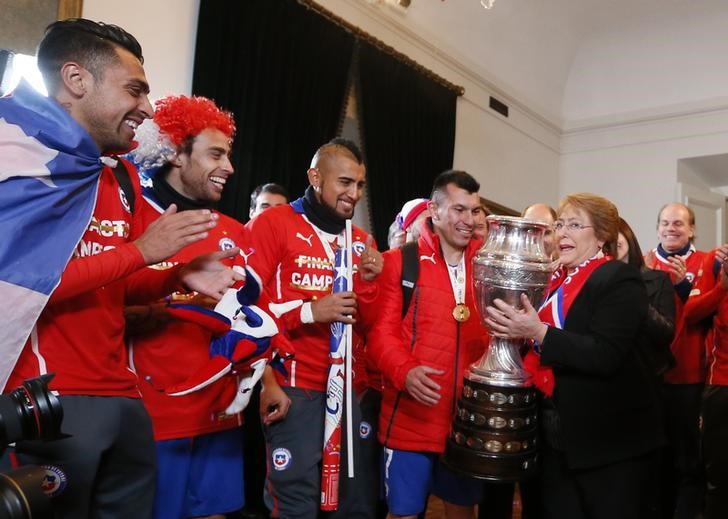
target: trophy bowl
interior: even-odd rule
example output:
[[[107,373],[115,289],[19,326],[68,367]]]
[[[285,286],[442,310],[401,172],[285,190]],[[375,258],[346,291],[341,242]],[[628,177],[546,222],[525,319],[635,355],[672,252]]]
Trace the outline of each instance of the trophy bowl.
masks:
[[[537,396],[529,374],[522,368],[521,351],[526,341],[491,336],[487,350],[465,373],[463,390],[460,396],[443,460],[451,468],[472,477],[497,481],[517,481],[532,475],[536,467],[537,449]],[[482,320],[486,315],[485,308],[493,305],[494,299],[500,299],[518,309],[522,309],[521,294],[525,293],[533,306],[539,308],[551,277],[551,260],[545,252],[543,240],[548,224],[521,218],[492,215],[487,218],[488,238],[473,260],[473,274],[476,303]]]

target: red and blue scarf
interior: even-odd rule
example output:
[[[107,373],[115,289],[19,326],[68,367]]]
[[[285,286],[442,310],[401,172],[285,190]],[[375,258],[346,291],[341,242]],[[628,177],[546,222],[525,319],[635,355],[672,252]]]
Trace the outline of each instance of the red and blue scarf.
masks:
[[[600,253],[581,264],[573,272],[568,273],[566,268],[561,268],[554,273],[547,291],[548,297],[539,310],[538,314],[541,320],[549,326],[563,329],[564,324],[573,303],[583,288],[586,282],[593,272],[600,266],[611,259],[611,258]],[[524,359],[524,369],[533,376],[535,386],[547,396],[552,396],[555,385],[554,373],[550,367],[541,365],[540,358],[540,343],[534,342],[533,347],[526,355]]]

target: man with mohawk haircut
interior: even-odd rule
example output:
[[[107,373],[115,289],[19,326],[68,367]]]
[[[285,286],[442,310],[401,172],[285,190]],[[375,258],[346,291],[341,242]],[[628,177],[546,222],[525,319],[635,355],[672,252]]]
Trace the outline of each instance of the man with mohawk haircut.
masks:
[[[138,376],[143,399],[152,419],[157,449],[158,474],[154,511],[154,518],[221,517],[244,507],[242,417],[238,409],[229,408],[238,390],[238,377],[229,374],[202,387],[179,396],[170,396],[165,389],[187,383],[210,359],[212,332],[198,321],[171,317],[164,302],[152,306],[129,308],[128,315],[138,321],[142,331],[130,340],[130,361]],[[215,203],[219,201],[225,184],[234,171],[229,157],[235,126],[232,114],[219,109],[213,101],[203,97],[169,96],[156,102],[154,122],[141,125],[137,137],[140,145],[132,154],[133,160],[140,164],[145,204],[142,215],[145,225],[151,224],[173,204],[182,212],[195,209],[211,209],[218,217],[218,224],[205,239],[183,249],[157,268],[167,268],[177,263],[183,263],[200,254],[239,248],[244,254],[227,260],[229,266],[243,266],[243,256],[248,252],[243,224],[213,210]],[[172,300],[212,307],[215,302],[204,297],[172,294]],[[196,389],[209,381],[201,380],[192,384]]]
[[[382,269],[382,256],[372,245],[372,241],[365,231],[353,225],[352,238],[353,290],[332,293],[334,274],[334,251],[340,238],[344,236],[346,220],[352,218],[356,204],[362,197],[367,176],[361,152],[353,142],[336,138],[317,149],[307,172],[309,185],[302,197],[288,204],[269,209],[249,221],[250,243],[255,252],[248,258],[248,266],[258,274],[271,300],[278,305],[287,338],[296,345],[296,357],[291,363],[288,378],[276,377],[291,403],[285,418],[273,424],[264,417],[264,433],[268,449],[268,471],[265,499],[273,517],[290,518],[317,517],[321,500],[321,468],[329,359],[330,322],[355,323],[355,335],[362,330],[362,320],[356,306],[377,292],[373,281]],[[363,517],[357,479],[348,480],[345,465],[342,461],[339,474],[340,490],[337,510],[326,517]],[[352,411],[354,455],[356,459],[359,438],[369,436],[369,429],[359,427],[359,408],[355,398]],[[355,366],[355,373],[358,378],[365,371]],[[261,394],[261,407],[266,406],[266,395]],[[355,471],[359,477],[361,466],[355,462]],[[346,450],[341,448],[341,459],[345,458]]]

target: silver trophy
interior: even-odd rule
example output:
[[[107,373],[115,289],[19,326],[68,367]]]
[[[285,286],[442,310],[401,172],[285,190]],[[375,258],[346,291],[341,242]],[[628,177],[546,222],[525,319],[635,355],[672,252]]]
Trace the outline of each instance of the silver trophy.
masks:
[[[522,366],[521,351],[525,341],[490,336],[488,351],[465,372],[463,391],[457,409],[444,457],[445,463],[459,471],[478,478],[500,481],[517,481],[534,473],[536,459],[537,427],[536,393],[529,376]],[[488,238],[474,259],[473,273],[476,302],[481,318],[487,315],[485,308],[493,305],[494,299],[500,299],[518,309],[522,309],[521,294],[525,293],[534,307],[539,308],[551,276],[551,260],[545,252],[543,242],[547,224],[519,218],[493,215],[487,218]]]

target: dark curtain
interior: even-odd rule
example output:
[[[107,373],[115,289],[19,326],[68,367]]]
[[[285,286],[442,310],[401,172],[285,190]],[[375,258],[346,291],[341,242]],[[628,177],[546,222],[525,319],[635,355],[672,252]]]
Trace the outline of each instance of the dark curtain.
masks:
[[[404,202],[415,197],[429,197],[434,178],[440,173],[452,167],[454,148],[457,93],[419,72],[412,67],[368,43],[359,43],[359,113],[364,151],[367,161],[368,192],[375,236],[381,248],[385,245],[389,226]]]
[[[250,193],[258,184],[275,181],[287,188],[292,198],[300,196],[307,185],[306,171],[316,148],[335,136],[344,104],[355,37],[343,29],[293,0],[201,0],[193,80],[193,93],[211,98],[235,115],[237,131],[233,147],[232,161],[236,171],[227,184],[219,207],[221,211],[242,221],[247,220]]]

